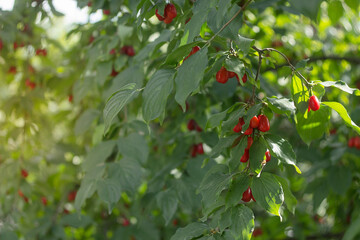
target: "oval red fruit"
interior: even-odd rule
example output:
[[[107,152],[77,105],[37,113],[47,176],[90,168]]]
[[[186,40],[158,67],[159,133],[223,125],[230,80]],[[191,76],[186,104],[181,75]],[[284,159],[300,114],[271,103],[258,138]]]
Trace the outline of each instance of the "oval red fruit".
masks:
[[[28,176],[28,173],[25,169],[21,169],[21,175],[25,178],[29,177]]]
[[[204,154],[203,144],[202,143],[198,143],[200,144],[197,144],[197,153],[200,154]]]
[[[249,125],[249,127],[244,133],[244,135],[251,135],[253,132],[253,127],[252,129]]]
[[[266,158],[266,162],[269,162],[271,159],[271,155],[269,150],[268,149],[265,153]]]
[[[47,204],[47,198],[46,197],[42,197],[41,200],[43,205],[46,206]]]
[[[247,141],[247,145],[246,149],[250,149],[251,145],[252,147],[253,142],[253,138],[251,137],[252,136],[248,137]]]
[[[245,149],[244,153],[240,160],[240,162],[244,162],[244,163],[248,161],[249,159],[249,149]]]
[[[189,131],[195,130],[196,125],[197,125],[194,119],[190,119],[188,122],[187,127]]]
[[[354,143],[355,137],[354,139],[353,137],[349,139],[348,142],[348,147],[350,148],[354,147]]]
[[[247,81],[247,77],[246,73],[245,73],[242,78],[243,83],[246,83]]]
[[[253,128],[257,128],[259,125],[259,120],[257,116],[254,116],[250,121],[250,127]]]
[[[310,97],[309,102],[309,106],[311,110],[316,111],[320,108],[320,104],[318,98],[314,95]]]
[[[360,149],[360,137],[359,136],[355,136],[357,137],[354,137],[354,147],[358,149]]]
[[[163,14],[167,17],[165,18],[170,18],[172,19],[176,17],[177,15],[176,7],[172,4],[170,3],[166,5],[164,13],[165,11],[165,14]]]
[[[260,115],[258,116],[259,120],[259,124],[258,129],[263,132],[266,132],[270,130],[270,124],[268,118],[264,115]]]
[[[238,123],[234,126],[233,131],[237,133],[241,132],[242,128],[242,125],[239,123]]]
[[[228,72],[225,67],[221,67],[221,69],[217,72],[216,77],[216,81],[220,83],[225,84],[228,80]]]
[[[158,9],[156,9],[155,13],[157,18],[158,18],[159,21],[162,21],[166,18],[162,16],[158,13]]]
[[[243,192],[242,198],[241,200],[245,202],[249,202],[252,198],[252,194],[251,189],[249,186],[247,190]]]
[[[231,78],[235,77],[236,73],[234,72],[228,71],[228,77]]]
[[[192,147],[191,154],[192,157],[196,157],[197,153],[197,146],[195,143]]]

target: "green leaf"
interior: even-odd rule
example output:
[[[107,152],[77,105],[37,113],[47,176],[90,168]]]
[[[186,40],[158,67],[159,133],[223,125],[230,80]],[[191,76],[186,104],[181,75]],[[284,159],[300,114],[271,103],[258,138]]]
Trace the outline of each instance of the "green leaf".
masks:
[[[251,39],[243,37],[240,35],[238,35],[238,37],[234,39],[237,45],[244,54],[245,55],[247,55],[249,52],[251,47],[254,45],[255,41],[254,39]]]
[[[244,132],[247,128],[248,129],[250,121],[254,116],[257,116],[260,110],[263,106],[262,103],[258,103],[260,104],[253,105],[250,109],[249,108],[244,119],[245,124],[243,126],[243,130]]]
[[[344,10],[341,2],[337,0],[333,0],[329,2],[327,11],[330,19],[333,24],[336,24],[343,15],[344,14]]]
[[[173,88],[173,83],[174,69],[160,69],[153,75],[147,84],[144,90],[143,96],[144,100],[142,107],[143,116],[146,122],[155,119],[161,115],[165,110],[167,99]]]
[[[270,134],[266,134],[268,135],[264,135],[265,140],[266,140],[270,150],[271,154],[272,155],[276,157],[281,161],[287,164],[292,165],[294,166],[297,172],[301,174],[301,173],[300,169],[296,166],[296,157],[291,145],[284,139],[278,136]]]
[[[220,125],[222,121],[226,116],[228,109],[225,110],[225,111],[211,115],[207,122],[206,127],[207,128],[212,128],[216,127]]]
[[[110,141],[106,141],[102,142],[91,149],[88,153],[82,165],[82,168],[86,171],[88,171],[96,166],[103,164],[106,159],[111,155],[116,144],[116,141],[112,140]]]
[[[87,109],[86,111],[82,113],[78,119],[77,119],[75,124],[74,131],[75,135],[79,136],[84,134],[91,126],[93,122],[100,114],[101,113],[97,110],[93,109]]]
[[[134,90],[136,84],[132,83],[124,86],[112,95],[108,100],[104,109],[104,120],[105,126],[104,133],[107,133],[112,122],[115,117],[121,110],[132,98],[138,91],[138,89]]]
[[[289,1],[293,9],[294,9],[298,11],[305,16],[306,16],[315,21],[317,19],[318,13],[320,9],[320,5],[323,0],[301,0],[303,1],[295,0],[291,0]]]
[[[120,184],[112,179],[106,179],[102,180],[102,179],[96,182],[96,189],[98,194],[100,198],[101,199],[108,204],[109,213],[110,213],[114,205],[119,201],[121,194],[121,188]]]
[[[253,170],[258,174],[261,170],[261,164],[264,158],[266,150],[267,150],[266,144],[265,144],[259,139],[254,138],[254,142],[249,151],[249,156],[250,166],[252,170]]]
[[[193,42],[179,47],[169,54],[165,60],[164,66],[165,65],[176,65],[186,56],[191,52],[192,48],[193,47],[198,45],[200,43],[198,42]],[[191,58],[189,57],[185,62],[189,60]]]
[[[190,94],[199,87],[200,82],[203,78],[205,69],[206,69],[208,61],[207,56],[207,48],[203,48],[183,62],[178,71],[176,78],[175,77],[176,89],[175,100],[181,105],[183,109],[186,109],[185,101]]]
[[[267,98],[269,105],[270,108],[275,112],[281,114],[285,114],[283,113],[290,115],[295,114],[296,108],[293,101],[290,99],[282,97],[278,98],[274,96],[270,98]]]
[[[81,208],[81,207],[87,198],[91,197],[94,193],[96,189],[95,180],[90,180],[84,179],[81,183],[79,190],[77,192],[75,200],[75,210],[76,208],[79,212]]]
[[[245,73],[245,68],[244,64],[239,58],[235,57],[230,57],[225,59],[225,66],[227,70],[227,71],[231,71],[236,73],[241,80],[242,77]],[[239,82],[242,83],[242,81]]]
[[[355,238],[360,232],[360,227],[359,229],[360,223],[360,216],[359,216],[355,219],[357,220],[352,221],[351,225],[349,226],[345,232],[344,236],[343,236],[342,240],[353,240],[357,238]]]
[[[118,25],[117,30],[117,34],[120,38],[120,41],[123,42],[132,35],[134,28],[132,27],[127,26],[123,25]]]
[[[328,183],[330,187],[334,190],[334,192],[342,196],[345,195],[345,194],[351,185],[352,181],[352,173],[350,169],[345,167],[339,166],[335,166],[337,167],[332,167],[328,173]]]
[[[263,172],[260,177],[256,177],[253,179],[252,188],[251,186],[253,196],[257,203],[270,213],[277,215],[281,218],[280,212],[280,208],[284,200],[284,195],[283,190],[280,184],[274,176],[274,175],[269,173]]]
[[[1,230],[0,235],[0,239],[9,240],[18,240],[18,239],[17,235],[14,232],[6,230]]]
[[[357,0],[345,0],[345,3],[351,8],[355,11],[358,11],[359,6],[360,2]]]
[[[178,204],[178,200],[177,195],[175,191],[171,189],[167,189],[167,190],[161,192],[157,194],[156,198],[157,202],[157,204],[162,211],[163,216],[165,221],[165,225],[168,225],[170,221],[174,215],[176,211]]]
[[[335,87],[341,90],[350,94],[355,94],[356,96],[360,96],[360,90],[356,88],[351,88],[344,82],[340,80],[338,81],[332,81],[318,82],[318,84],[320,84],[324,86],[325,87]]]
[[[145,137],[137,133],[133,133],[128,136],[124,138],[119,138],[117,144],[119,152],[124,156],[136,160],[140,163],[144,163],[147,161],[149,153],[149,149]]]
[[[190,240],[194,238],[198,237],[208,232],[210,229],[207,224],[201,223],[190,223],[190,224],[183,228],[179,228],[176,232],[171,238],[170,240]]]
[[[248,175],[244,173],[240,174],[242,175],[235,176],[235,178],[232,182],[230,187],[227,193],[226,200],[226,207],[232,207],[238,204],[241,199],[244,192],[249,186],[250,184],[250,179]]]
[[[289,211],[295,214],[295,209],[297,202],[297,200],[292,193],[289,187],[287,180],[279,176],[275,176],[277,180],[278,180],[282,187],[284,194],[285,203]]]
[[[70,226],[76,228],[84,228],[91,224],[92,223],[92,219],[89,216],[81,214],[82,213],[71,213],[73,214],[69,214],[62,217],[60,223],[63,225]]]
[[[357,124],[353,122],[348,114],[346,109],[345,108],[341,103],[335,102],[322,102],[320,103],[328,106],[337,112],[340,116],[345,122],[345,123],[359,134],[360,134],[360,127],[356,125]]]
[[[251,209],[243,205],[240,205],[232,209],[231,222],[230,231],[233,236],[236,240],[250,240],[252,236],[252,234],[255,224],[254,219],[254,215]]]
[[[235,140],[235,139],[239,137],[238,135],[233,135],[228,137],[222,138],[220,138],[218,142],[212,150],[211,155],[212,158],[217,157],[223,150],[223,149],[231,146]]]

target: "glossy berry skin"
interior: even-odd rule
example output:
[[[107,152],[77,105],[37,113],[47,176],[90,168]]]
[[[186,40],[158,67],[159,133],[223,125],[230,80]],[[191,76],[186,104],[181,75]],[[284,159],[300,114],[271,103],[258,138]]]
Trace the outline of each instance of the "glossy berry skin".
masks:
[[[253,128],[257,128],[259,125],[259,120],[257,116],[254,116],[250,121],[250,127]]]
[[[196,123],[194,119],[190,119],[188,122],[187,127],[189,131],[195,130],[197,124]]]
[[[176,17],[177,16],[177,12],[176,7],[172,4],[170,3],[166,5],[165,8],[165,14],[166,18],[170,18],[172,19]]]
[[[42,197],[41,200],[43,205],[46,206],[47,206],[47,198],[46,197]]]
[[[246,149],[250,149],[251,145],[252,147],[253,142],[253,138],[251,137],[252,136],[248,137],[247,141],[247,145]]]
[[[103,14],[106,15],[110,15],[110,10],[107,9],[103,9]]]
[[[233,131],[237,133],[241,132],[242,128],[242,125],[239,123],[238,123],[234,126]]]
[[[71,191],[68,195],[68,201],[70,202],[74,201],[76,197],[77,191]]]
[[[195,143],[192,147],[191,152],[191,157],[196,157],[197,153],[197,146]]]
[[[199,46],[195,46],[195,48],[194,46],[187,57],[185,57],[184,61],[188,59],[191,55],[195,54],[196,52],[200,50],[200,47]]]
[[[155,14],[159,21],[164,21],[165,17],[161,16],[158,12],[158,9],[156,9]]]
[[[266,162],[269,162],[271,159],[271,155],[269,150],[268,149],[265,153],[266,158]]]
[[[27,178],[28,177],[28,173],[25,169],[21,169],[21,173],[22,177]]]
[[[245,149],[244,153],[240,160],[240,162],[243,162],[244,163],[248,161],[249,159],[249,149]]]
[[[360,137],[359,136],[355,136],[357,137],[354,137],[354,147],[360,150]]]
[[[244,135],[251,135],[253,132],[253,127],[252,129],[249,125],[249,127],[244,133]]]
[[[225,84],[228,80],[229,76],[228,78],[228,72],[225,67],[221,67],[221,69],[217,72],[216,77],[216,81],[220,83]]]
[[[197,144],[197,153],[201,155],[202,154],[204,154],[204,151],[202,143],[198,143],[200,144]]]
[[[251,189],[249,186],[248,189],[244,192],[243,193],[242,198],[241,200],[245,202],[249,202],[252,198],[252,194]]]
[[[314,95],[310,97],[309,102],[309,106],[311,110],[315,111],[319,110],[320,106],[320,104],[318,98]]]
[[[260,115],[258,116],[259,120],[259,124],[258,129],[262,132],[266,132],[270,130],[270,124],[268,118],[264,115]]]
[[[247,75],[245,73],[242,78],[243,83],[246,83],[247,81]]]

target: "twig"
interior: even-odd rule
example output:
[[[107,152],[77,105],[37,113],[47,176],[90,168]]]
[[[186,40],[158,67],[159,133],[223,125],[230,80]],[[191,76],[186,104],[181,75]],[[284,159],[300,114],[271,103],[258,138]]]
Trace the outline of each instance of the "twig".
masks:
[[[255,79],[255,83],[257,82],[259,75],[261,69],[262,59],[263,50],[256,48],[258,47],[253,46],[253,50],[254,49],[258,52],[259,56],[258,66]],[[252,97],[250,98],[252,103],[256,102],[255,101],[255,93],[256,85],[254,85],[252,91]]]
[[[221,27],[219,31],[212,36],[206,43],[204,46],[205,47],[209,46],[212,40],[226,28],[243,10],[245,10],[248,5],[249,5],[252,0],[250,0],[246,2],[234,15],[230,20]]]

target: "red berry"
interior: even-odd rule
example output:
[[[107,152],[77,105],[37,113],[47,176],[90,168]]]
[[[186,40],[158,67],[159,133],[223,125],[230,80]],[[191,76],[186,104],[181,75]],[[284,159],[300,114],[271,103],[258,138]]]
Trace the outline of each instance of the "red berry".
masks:
[[[316,111],[320,108],[320,104],[318,98],[314,95],[310,97],[309,102],[309,106],[311,110]]]
[[[17,43],[18,42],[14,42],[13,45],[14,50],[15,50],[19,47]]]
[[[242,78],[243,83],[246,83],[247,81],[247,77],[246,73],[245,73]]]
[[[194,119],[190,119],[188,122],[187,127],[189,131],[195,130],[197,124],[196,123]]]
[[[112,55],[116,54],[116,49],[111,49],[109,52],[110,55]]]
[[[29,201],[29,200],[25,195],[23,198],[26,203],[30,202]]]
[[[360,150],[360,137],[359,136],[355,136],[357,137],[354,137],[354,147]]]
[[[354,147],[354,144],[355,138],[353,137],[349,139],[348,142],[348,147],[350,148]]]
[[[264,115],[260,115],[258,116],[259,120],[259,124],[258,129],[263,132],[266,132],[270,130],[270,124],[268,118]]]
[[[68,101],[71,102],[73,101],[73,95],[71,93],[68,97]]]
[[[36,87],[36,83],[31,81],[28,79],[26,79],[25,83],[27,87],[31,88],[29,89],[34,89]]]
[[[47,198],[46,197],[42,197],[41,200],[43,205],[46,206],[47,204]]]
[[[216,77],[216,81],[220,83],[225,84],[228,80],[228,72],[225,67],[221,67],[221,69],[217,72]]]
[[[126,55],[130,56],[131,57],[135,55],[135,51],[133,47],[132,46],[128,46],[126,53]]]
[[[26,170],[22,169],[21,168],[21,173],[22,177],[27,178],[28,176],[28,172]]]
[[[124,218],[122,224],[124,227],[129,226],[130,225],[130,221],[126,218]]]
[[[113,77],[117,76],[119,72],[118,72],[113,68],[111,74],[109,75]]]
[[[185,22],[186,25],[191,19],[192,18],[188,18]],[[1,50],[1,49],[0,48],[0,50]]]
[[[91,44],[95,39],[95,37],[91,35],[89,39],[89,44]]]
[[[253,138],[251,137],[252,136],[248,137],[247,141],[247,145],[246,149],[250,149],[251,145],[252,147],[253,142]]]
[[[200,48],[199,46],[195,46],[195,48],[194,46],[187,57],[185,57],[184,61],[190,57],[190,56],[194,54],[201,49]]]
[[[18,190],[18,194],[20,197],[24,197],[24,195],[22,191],[20,190]]]
[[[252,129],[249,125],[249,127],[244,133],[244,135],[251,135],[253,132],[253,127]]]
[[[0,51],[1,51],[3,47],[3,43],[1,39],[0,40]]]
[[[197,148],[195,149],[197,149],[197,153],[201,155],[202,154],[204,154],[204,151],[202,143],[198,143],[200,144],[197,144]]]
[[[170,3],[166,5],[164,12],[165,18],[170,18],[172,19],[176,17],[177,15],[176,7],[172,4]],[[165,23],[165,20],[164,21]]]
[[[34,74],[35,73],[35,69],[30,65],[28,66],[28,70],[30,74]]]
[[[156,9],[155,14],[159,21],[162,21],[166,18],[162,16],[158,13],[158,9]]]
[[[239,118],[239,122],[241,125],[242,127],[245,123],[245,122],[243,118]]]
[[[103,9],[103,14],[105,15],[109,15],[110,14],[110,10],[106,9]]]
[[[87,4],[88,7],[91,7],[92,6],[92,2],[90,0]]]
[[[64,207],[63,213],[65,214],[69,214],[71,212],[65,208]]]
[[[39,56],[46,56],[47,54],[47,50],[45,49],[37,49],[36,51],[36,55]]]
[[[76,190],[72,191],[68,194],[68,201],[71,202],[75,200],[77,192]]]
[[[197,153],[197,146],[195,143],[192,147],[191,154],[192,157],[196,157]]]
[[[257,128],[259,125],[259,120],[257,116],[254,116],[250,121],[250,127],[253,128]]]
[[[198,125],[196,127],[196,131],[198,132],[202,132],[202,128]]]
[[[255,228],[252,235],[254,237],[261,236],[263,233],[262,229],[260,228]]]
[[[9,71],[8,69],[8,73],[12,74],[16,74],[17,72],[17,68],[14,66],[10,66]]]
[[[265,153],[266,158],[266,162],[269,162],[271,159],[271,155],[269,150],[268,149]]]
[[[236,73],[231,71],[228,71],[228,77],[231,78],[235,77]]]
[[[252,198],[252,194],[251,189],[249,186],[248,189],[244,192],[243,193],[241,201],[242,200],[245,202],[249,202]]]
[[[170,24],[172,22],[173,18],[167,17],[164,19],[164,23],[166,24]]]
[[[249,159],[249,149],[245,149],[244,153],[240,160],[240,162],[244,162],[244,163],[248,161]]]
[[[178,224],[178,220],[176,219],[174,219],[172,223],[174,225],[172,226],[177,226]]]
[[[242,128],[242,125],[239,123],[238,123],[234,126],[233,131],[237,133],[240,132],[241,132]]]

